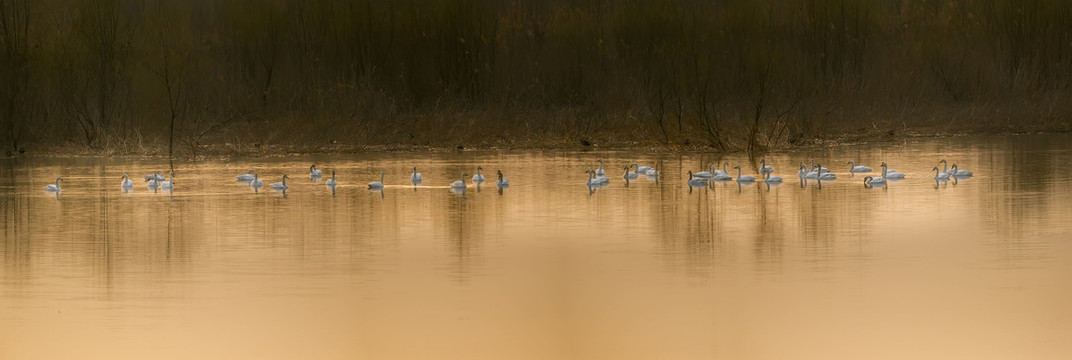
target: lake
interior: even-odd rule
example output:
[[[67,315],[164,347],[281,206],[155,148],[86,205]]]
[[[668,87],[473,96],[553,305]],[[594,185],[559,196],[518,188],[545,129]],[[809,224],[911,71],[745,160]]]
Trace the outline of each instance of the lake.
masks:
[[[741,154],[657,153],[614,151],[472,151],[448,153],[378,153],[175,163],[175,191],[150,191],[141,177],[168,166],[166,160],[122,157],[0,159],[0,359],[295,359],[699,359],[1059,359],[1072,354],[1072,185],[1072,135],[1027,135],[910,139],[903,143],[863,144],[763,156],[785,180],[781,185],[724,183],[688,187],[686,171],[702,171],[725,160],[754,176],[760,159]],[[886,186],[865,187],[861,176],[848,173],[848,160],[877,169],[883,161],[907,176]],[[832,169],[839,179],[802,185],[797,176],[799,162],[813,160]],[[255,168],[267,186],[288,173],[288,191],[255,190],[234,178]],[[936,183],[932,169],[942,158],[974,172],[973,176]],[[659,164],[661,176],[624,182],[621,168],[635,161],[643,165]],[[448,185],[482,165],[487,182],[456,193]],[[596,168],[603,158],[611,184],[593,191],[586,186],[586,169]],[[501,191],[495,185],[495,170],[501,170],[512,184]],[[312,163],[329,175],[314,182],[307,174]],[[409,184],[413,166],[424,175],[421,187]],[[136,182],[130,193],[119,187],[124,172]],[[379,180],[382,170],[386,187],[370,192],[365,184]],[[334,169],[339,185],[333,190],[323,184]],[[62,175],[60,194],[43,190]]]

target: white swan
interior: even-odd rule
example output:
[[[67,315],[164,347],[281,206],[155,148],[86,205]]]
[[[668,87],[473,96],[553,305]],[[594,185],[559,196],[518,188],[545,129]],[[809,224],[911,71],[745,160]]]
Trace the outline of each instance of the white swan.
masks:
[[[717,170],[715,170],[715,164],[711,164],[710,167],[710,171],[705,171],[693,173],[692,176],[702,178],[707,178],[709,179],[714,177],[717,172]]]
[[[873,185],[884,184],[887,182],[886,179],[879,177],[880,178],[875,178],[871,176],[868,176],[864,177],[864,183],[868,185]]]
[[[905,178],[905,174],[895,172],[888,169],[888,165],[883,161],[881,166],[883,169],[882,174],[882,178],[887,179],[901,179]]]
[[[692,170],[688,171],[689,179],[687,180],[687,184],[694,187],[703,187],[707,185],[708,179],[700,177],[695,177],[691,171]]]
[[[162,170],[157,170],[155,173],[143,176],[146,181],[151,180],[161,181],[166,180],[166,178],[163,174]]]
[[[332,172],[332,175],[330,179],[326,181],[326,185],[329,186],[333,187],[337,185],[336,176],[334,169]]]
[[[263,187],[263,181],[259,179],[259,176],[255,173],[257,172],[253,172],[253,179],[249,182],[250,187],[254,188],[255,190],[260,188]]]
[[[935,177],[933,177],[937,180],[947,180],[952,176],[950,173],[946,172],[942,172],[936,167],[932,168],[936,173]]]
[[[286,179],[288,179],[288,175],[283,175],[282,180],[282,181],[277,183],[273,183],[269,185],[272,189],[281,190],[285,190],[289,188],[289,187],[286,183]]]
[[[864,173],[871,172],[872,168],[865,166],[856,166],[854,160],[849,160],[848,164],[851,165],[850,172],[853,173]]]
[[[464,181],[467,175],[467,174],[463,172],[461,176],[461,180],[457,181],[451,184],[451,187],[455,189],[464,189],[466,188],[466,184]]]
[[[125,190],[129,190],[133,188],[133,181],[129,179],[129,178],[128,174],[124,173],[123,175],[123,179],[124,179],[121,183],[121,187]]]
[[[256,171],[252,169],[250,169],[247,174],[243,174],[236,176],[237,180],[241,182],[245,182],[252,181],[257,177],[256,175]]]
[[[417,172],[416,167],[413,167],[413,171],[411,174],[411,184],[414,185],[420,185],[422,182],[422,177],[421,173]]]
[[[765,161],[765,159],[761,159],[761,163],[760,172],[762,174],[766,174],[773,173],[774,169],[770,166],[766,166]]]
[[[476,183],[481,183],[485,181],[485,177],[481,174],[482,167],[478,166],[477,170],[477,174],[472,177],[473,182]]]
[[[816,169],[816,165],[814,159],[811,159],[811,171],[819,171]],[[825,172],[829,172],[830,170],[829,168],[825,168],[820,166],[821,170]]]
[[[156,190],[159,186],[161,181],[157,180],[156,181],[155,177],[146,180],[147,187],[152,190]]]
[[[955,176],[964,177],[973,176],[973,172],[971,171],[959,169],[955,163],[954,163],[951,168],[950,170],[952,175]]]
[[[162,190],[169,190],[173,189],[173,178],[174,174],[173,171],[170,171],[168,180],[164,181],[161,185]]]
[[[755,181],[756,177],[749,175],[741,175],[742,170],[740,166],[738,165],[733,168],[738,169],[737,182],[751,182]]]
[[[322,171],[318,169],[316,169],[316,165],[314,163],[310,168],[310,177],[321,177],[322,175]]]
[[[658,164],[655,164],[652,168],[652,169],[648,171],[645,175],[649,177],[655,177],[659,176],[659,171],[658,173],[657,168]]]
[[[819,179],[819,172],[810,170],[804,162],[800,163],[801,169],[798,173],[798,177],[802,179]]]
[[[724,161],[723,163],[722,161],[722,169],[716,169],[712,170],[712,175],[713,173],[714,177],[718,177],[720,175],[729,176],[729,174],[726,168],[728,165],[728,161]]]
[[[627,166],[623,168],[625,171],[623,175],[623,178],[627,180],[637,179],[638,175],[638,172],[630,172],[629,170],[629,166]],[[636,165],[635,163],[632,165]]]
[[[603,161],[602,159],[598,159],[599,164],[599,168],[595,170],[594,176],[605,176],[606,174],[604,168]]]
[[[636,173],[640,174],[641,173],[645,173],[652,168],[648,166],[641,166],[637,163],[635,162],[630,165],[637,167],[636,168]]]
[[[764,181],[768,183],[779,183],[783,181],[783,178],[778,176],[774,176],[769,173],[769,172],[764,175],[766,175]]]
[[[497,170],[497,176],[496,185],[500,187],[504,187],[509,186],[509,179],[505,178],[501,171],[502,170]]]
[[[50,184],[44,187],[44,190],[48,192],[57,192],[61,191],[60,185],[59,184],[62,179],[60,178],[62,177],[57,177],[55,183],[56,184]]]
[[[380,181],[375,181],[368,183],[368,188],[371,189],[382,189],[384,186],[383,182],[385,173],[381,171],[381,177]]]
[[[817,177],[819,180],[836,180],[837,175],[832,173],[826,172],[824,172],[826,168],[822,168],[820,164],[818,168],[818,173],[819,173]]]

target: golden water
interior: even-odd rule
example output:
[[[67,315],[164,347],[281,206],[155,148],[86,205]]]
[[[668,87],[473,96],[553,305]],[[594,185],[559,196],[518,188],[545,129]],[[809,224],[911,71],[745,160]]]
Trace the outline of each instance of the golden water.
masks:
[[[951,359],[1058,359],[1072,354],[1072,187],[1072,135],[920,139],[899,145],[863,145],[767,156],[767,160],[786,181],[781,185],[721,183],[694,190],[685,185],[685,170],[701,171],[704,163],[723,160],[755,169],[744,155],[656,154],[617,152],[470,152],[446,154],[397,153],[348,156],[334,155],[176,164],[175,192],[149,192],[140,177],[167,165],[159,160],[116,158],[17,159],[0,162],[0,359],[357,359]],[[849,158],[877,169],[882,160],[909,177],[884,188],[865,189],[861,180],[846,173]],[[796,177],[797,163],[814,157],[841,177],[802,188]],[[233,177],[255,167],[268,185],[285,173],[292,175],[286,195],[265,188],[256,193]],[[931,169],[943,157],[977,173],[971,178],[936,184]],[[658,182],[642,177],[625,187],[620,168],[631,161],[662,165]],[[460,195],[447,187],[464,171],[472,173],[481,164],[489,181]],[[589,192],[584,170],[605,159],[611,186]],[[335,192],[305,176],[311,163],[340,177]],[[120,176],[130,172],[137,185],[129,194],[120,191]],[[387,189],[371,193],[364,184],[378,179],[385,170]],[[498,168],[512,181],[501,193],[493,183]],[[424,174],[421,188],[408,185],[412,165]],[[59,176],[64,178],[59,196],[41,189]]]

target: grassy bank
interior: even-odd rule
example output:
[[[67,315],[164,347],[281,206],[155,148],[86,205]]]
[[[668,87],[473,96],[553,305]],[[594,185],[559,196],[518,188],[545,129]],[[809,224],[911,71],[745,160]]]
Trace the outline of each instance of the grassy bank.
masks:
[[[939,1],[909,0],[856,1],[830,0],[688,1],[684,0],[578,1],[365,0],[361,1],[215,0],[169,1],[113,0],[0,0],[0,142],[6,153],[71,151],[101,153],[160,154],[163,147],[179,156],[226,153],[251,154],[268,149],[323,151],[358,149],[489,147],[636,146],[755,151],[786,149],[846,138],[879,139],[927,134],[1072,131],[1072,3],[1054,0]]]

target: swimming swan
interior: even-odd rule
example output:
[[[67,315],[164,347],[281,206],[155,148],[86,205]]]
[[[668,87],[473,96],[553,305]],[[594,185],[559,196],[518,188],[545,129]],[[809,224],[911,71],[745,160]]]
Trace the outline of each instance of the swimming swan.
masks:
[[[905,178],[905,174],[899,173],[892,171],[888,170],[888,165],[883,161],[881,166],[883,169],[882,174],[882,178],[887,179],[901,179]]]
[[[467,174],[463,172],[461,176],[462,180],[456,181],[455,182],[451,184],[451,187],[455,189],[464,189],[466,188],[466,184],[464,181],[467,175]]]
[[[706,178],[699,177],[695,177],[691,171],[692,170],[688,171],[689,179],[687,180],[687,184],[694,187],[703,187],[707,185],[708,181]]]
[[[124,179],[121,183],[121,187],[125,190],[129,190],[133,188],[133,181],[129,179],[129,178],[128,174],[124,173],[123,175],[123,179]]]
[[[333,187],[337,185],[336,176],[334,169],[332,172],[332,175],[330,179],[326,181],[326,185],[328,186],[332,186]]]
[[[950,171],[953,176],[957,176],[964,177],[973,176],[973,172],[971,171],[959,169],[956,164],[953,164],[950,170]]]
[[[738,165],[734,167],[738,170],[737,182],[751,182],[755,181],[756,177],[749,175],[741,175],[741,167]]]
[[[764,180],[765,182],[770,183],[779,183],[783,181],[783,178],[776,176],[771,175],[769,172],[765,174],[766,176]]]
[[[602,159],[598,159],[599,164],[599,168],[595,170],[595,176],[604,176],[606,175],[603,164],[603,160]]]
[[[250,187],[254,188],[255,190],[260,188],[263,187],[263,181],[259,179],[259,176],[255,173],[257,172],[253,172],[253,179],[249,182]]]
[[[314,163],[310,168],[310,177],[321,177],[322,175],[322,171],[318,169],[316,169],[316,165]]]
[[[283,175],[282,180],[282,182],[274,183],[270,184],[271,189],[281,190],[285,190],[289,188],[289,187],[286,183],[286,179],[288,179],[288,175]]]
[[[170,171],[168,180],[164,181],[161,185],[161,188],[165,190],[169,190],[173,189],[173,178],[174,174],[173,171]]]
[[[371,189],[382,189],[384,186],[383,182],[385,173],[381,171],[381,177],[380,181],[375,181],[368,183],[368,188]]]
[[[250,169],[247,174],[243,174],[236,176],[237,180],[241,182],[253,181],[257,176],[256,175],[256,171],[252,169]]]
[[[60,185],[59,184],[62,179],[60,178],[62,177],[57,177],[55,183],[56,184],[50,184],[44,187],[44,190],[48,192],[57,192],[61,191]]]
[[[766,166],[765,161],[765,159],[761,159],[761,163],[760,172],[762,174],[766,174],[773,173],[774,169],[770,166]]]
[[[637,163],[635,162],[630,165],[637,167],[636,168],[636,173],[640,174],[641,173],[645,173],[652,168],[648,166],[641,166]]]
[[[502,170],[497,170],[497,176],[496,185],[500,187],[504,187],[509,186],[509,179],[505,178],[501,171]]]
[[[887,182],[886,179],[879,177],[881,178],[875,178],[871,176],[868,176],[864,177],[864,183],[868,185],[875,185],[884,184]]]
[[[625,168],[624,166],[625,173],[623,174],[623,178],[627,180],[637,179],[638,175],[638,172],[630,172],[629,169],[630,166],[626,166]],[[636,163],[632,164],[635,165],[635,164]]]
[[[477,174],[472,177],[473,182],[476,183],[481,183],[485,181],[485,177],[481,174],[482,167],[478,166],[477,170]]]
[[[853,173],[862,173],[871,172],[872,168],[865,166],[856,166],[854,160],[849,160],[848,164],[851,165],[850,172]]]
[[[932,168],[936,173],[935,177],[933,177],[937,180],[947,180],[952,176],[950,173],[946,172],[942,172],[936,167]]]
[[[414,185],[418,185],[422,183],[422,174],[417,172],[416,167],[413,167],[413,171],[411,174],[411,184]]]

